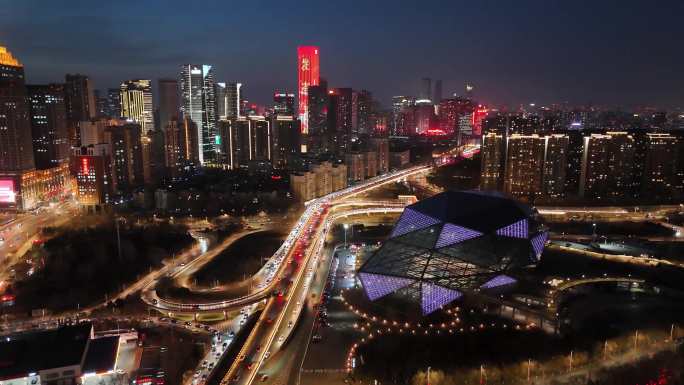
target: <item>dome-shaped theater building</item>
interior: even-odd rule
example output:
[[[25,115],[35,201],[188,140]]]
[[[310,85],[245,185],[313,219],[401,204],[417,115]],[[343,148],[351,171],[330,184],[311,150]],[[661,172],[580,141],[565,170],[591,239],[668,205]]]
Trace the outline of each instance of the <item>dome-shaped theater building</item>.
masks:
[[[524,204],[502,196],[475,191],[451,191],[444,192],[406,207],[394,226],[390,236],[379,249],[374,252],[359,270],[358,276],[369,299],[375,300],[399,290],[420,300],[422,313],[426,315],[457,299],[467,292],[492,288],[512,283],[514,279],[508,275],[510,271],[537,263],[542,253],[548,234],[536,220],[532,209]]]

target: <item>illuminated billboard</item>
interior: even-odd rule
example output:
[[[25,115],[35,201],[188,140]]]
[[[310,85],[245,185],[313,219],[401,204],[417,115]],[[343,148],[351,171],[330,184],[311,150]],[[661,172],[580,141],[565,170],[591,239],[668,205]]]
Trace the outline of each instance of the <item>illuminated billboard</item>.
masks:
[[[14,180],[10,179],[0,179],[0,203],[16,203],[16,192],[14,184]]]
[[[298,46],[298,113],[301,124],[301,132],[305,134],[308,133],[308,87],[319,85],[320,78],[319,55],[319,48],[315,46]]]

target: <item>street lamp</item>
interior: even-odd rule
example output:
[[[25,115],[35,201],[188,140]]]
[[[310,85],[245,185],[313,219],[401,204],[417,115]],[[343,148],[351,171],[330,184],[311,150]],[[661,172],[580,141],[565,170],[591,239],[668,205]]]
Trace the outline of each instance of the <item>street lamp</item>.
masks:
[[[634,347],[635,351],[638,350],[638,328],[635,332],[634,343]]]
[[[344,241],[345,249],[347,246],[347,231],[349,227],[349,224],[345,223],[343,224],[344,232]]]

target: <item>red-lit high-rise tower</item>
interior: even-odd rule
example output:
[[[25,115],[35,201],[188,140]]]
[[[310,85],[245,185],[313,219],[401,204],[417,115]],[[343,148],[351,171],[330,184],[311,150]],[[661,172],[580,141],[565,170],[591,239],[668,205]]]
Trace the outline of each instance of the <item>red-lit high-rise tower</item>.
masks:
[[[301,131],[304,135],[308,133],[308,86],[318,86],[320,80],[319,55],[319,48],[316,46],[298,46],[298,113],[301,124]]]
[[[482,120],[487,117],[488,111],[487,106],[480,104],[475,109],[473,115],[473,123],[472,121],[473,129],[473,134],[477,136],[482,136]]]

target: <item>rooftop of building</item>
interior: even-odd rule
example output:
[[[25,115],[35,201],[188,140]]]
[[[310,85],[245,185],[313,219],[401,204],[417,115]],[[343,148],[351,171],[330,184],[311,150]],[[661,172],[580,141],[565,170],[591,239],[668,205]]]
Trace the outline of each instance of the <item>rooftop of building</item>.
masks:
[[[85,353],[92,331],[92,324],[88,323],[62,327],[58,329],[25,333],[9,336],[4,340],[0,342],[0,379],[8,379],[26,377],[29,373],[33,373],[46,369],[63,367],[75,365],[80,365]]]
[[[444,222],[453,223],[482,232],[488,232],[531,216],[533,212],[530,207],[496,192],[470,191],[446,191],[406,207]]]
[[[118,351],[119,341],[119,336],[106,336],[91,340],[86,355],[82,369],[83,373],[101,373],[114,370]]]
[[[4,46],[0,46],[0,65],[5,65],[10,66],[21,67],[23,66],[19,61],[18,59],[14,57],[10,51],[5,47]]]

